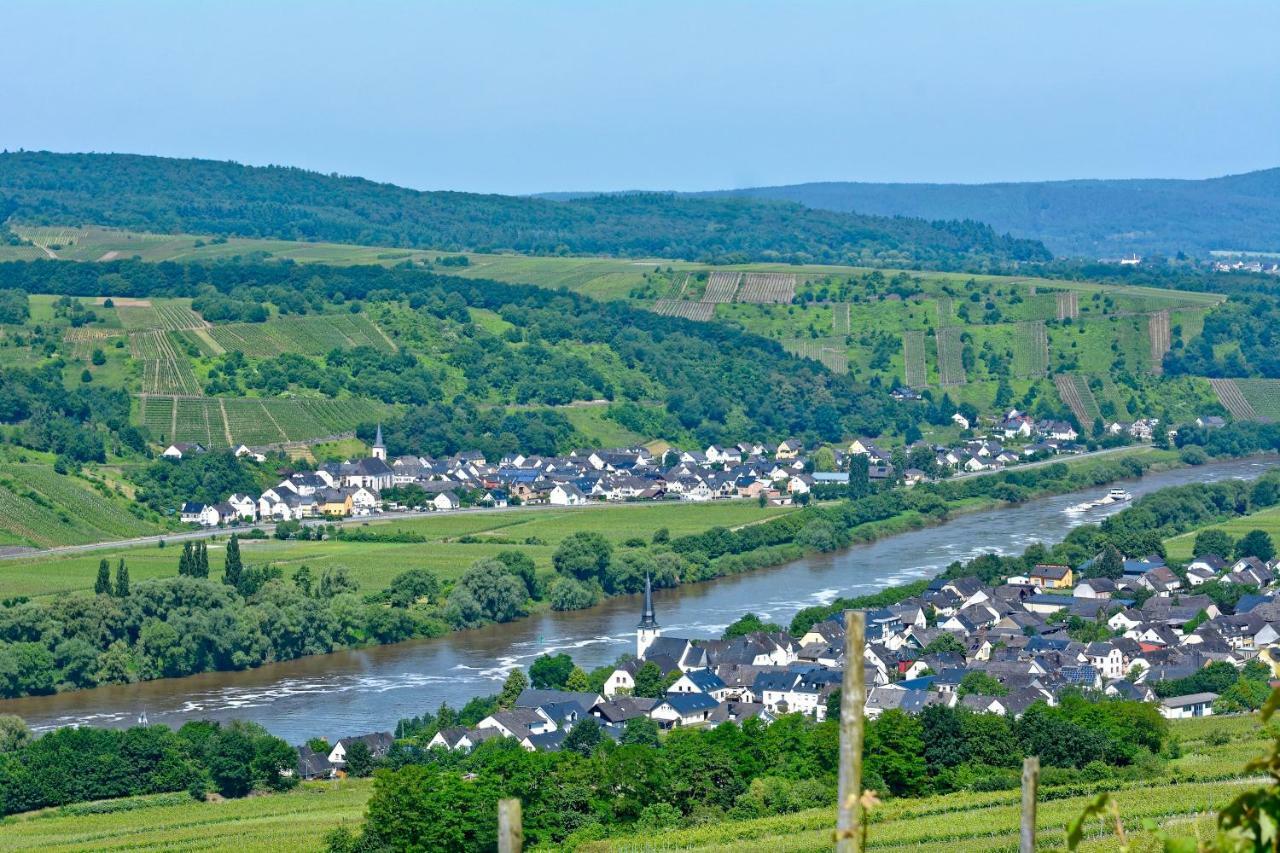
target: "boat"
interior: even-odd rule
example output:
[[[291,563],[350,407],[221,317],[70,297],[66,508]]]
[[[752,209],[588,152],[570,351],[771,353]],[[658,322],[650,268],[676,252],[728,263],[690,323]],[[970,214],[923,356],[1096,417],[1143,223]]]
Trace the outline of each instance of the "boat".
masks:
[[[1132,495],[1122,488],[1112,488],[1105,497],[1071,506],[1064,511],[1068,513],[1080,513],[1101,507],[1132,500]]]

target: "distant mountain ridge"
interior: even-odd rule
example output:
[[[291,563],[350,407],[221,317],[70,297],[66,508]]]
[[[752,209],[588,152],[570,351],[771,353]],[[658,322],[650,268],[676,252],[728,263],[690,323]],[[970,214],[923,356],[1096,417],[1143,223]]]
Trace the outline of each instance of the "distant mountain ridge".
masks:
[[[692,194],[703,198],[732,196],[794,201],[812,208],[875,215],[982,221],[1002,233],[1043,242],[1055,254],[1097,258],[1156,253],[1170,255],[1180,251],[1204,257],[1212,250],[1280,251],[1280,167],[1202,180],[1158,179],[1096,180],[975,184],[929,184],[829,182],[740,189]]]
[[[138,230],[323,241],[394,247],[484,251],[509,250],[532,254],[587,254],[686,259],[713,262],[760,260],[881,265],[902,264],[945,269],[999,268],[1018,261],[1048,260],[1051,254],[1037,241],[1011,238],[975,221],[938,222],[820,210],[781,200],[693,196],[664,193],[596,195],[570,201],[457,192],[422,192],[388,184],[285,167],[250,167],[234,163],[121,154],[68,154],[45,152],[0,153],[0,208],[19,223],[61,225],[94,224]]]

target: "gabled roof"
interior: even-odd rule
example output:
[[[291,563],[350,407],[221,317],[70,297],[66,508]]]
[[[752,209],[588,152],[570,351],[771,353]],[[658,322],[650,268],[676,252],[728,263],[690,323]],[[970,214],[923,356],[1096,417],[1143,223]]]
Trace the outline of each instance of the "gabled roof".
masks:
[[[664,704],[669,706],[682,716],[713,709],[720,704],[716,699],[704,693],[688,693],[686,694],[669,694],[655,707],[659,707]]]

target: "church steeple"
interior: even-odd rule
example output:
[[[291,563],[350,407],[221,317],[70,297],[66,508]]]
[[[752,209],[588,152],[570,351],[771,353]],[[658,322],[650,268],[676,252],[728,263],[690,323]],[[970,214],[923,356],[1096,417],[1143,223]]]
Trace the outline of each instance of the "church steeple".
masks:
[[[377,428],[375,439],[371,449],[372,457],[386,461],[386,449],[383,440],[381,425],[379,421]]]
[[[643,606],[641,619],[637,627],[637,657],[643,659],[647,650],[660,633],[660,627],[656,619],[652,596],[652,585],[650,576],[646,574]]]

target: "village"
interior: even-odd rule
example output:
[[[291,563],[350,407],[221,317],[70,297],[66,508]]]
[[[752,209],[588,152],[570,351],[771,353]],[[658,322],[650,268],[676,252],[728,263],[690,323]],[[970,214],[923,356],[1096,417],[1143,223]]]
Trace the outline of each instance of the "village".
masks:
[[[1155,555],[1123,560],[1123,577],[1077,579],[1070,566],[1037,565],[1030,573],[991,587],[975,577],[934,580],[923,594],[884,608],[865,611],[865,714],[872,719],[893,708],[912,715],[933,704],[1018,718],[1035,702],[1055,706],[1066,691],[1154,703],[1165,719],[1210,716],[1220,695],[1209,691],[1159,697],[1151,685],[1191,676],[1217,661],[1239,669],[1256,660],[1275,677],[1280,670],[1280,607],[1275,588],[1280,559],[1263,562],[1251,556],[1233,562],[1211,554],[1196,559],[1185,568],[1186,583]],[[528,751],[557,751],[574,726],[588,720],[614,741],[621,738],[629,720],[648,718],[660,729],[713,726],[756,718],[767,725],[785,714],[801,714],[820,722],[826,719],[847,663],[843,612],[815,624],[804,634],[755,632],[724,640],[684,638],[663,634],[648,583],[636,632],[635,655],[624,655],[597,692],[526,688],[510,708],[490,714],[473,727],[443,728],[433,736],[428,747],[466,751],[491,738],[512,738]],[[325,778],[343,772],[342,740],[326,755],[299,746],[299,772],[307,778]],[[1241,597],[1234,615],[1224,615],[1209,596],[1196,594],[1194,588],[1210,581],[1261,590]],[[652,663],[669,685],[659,697],[634,695],[640,670]],[[1106,626],[1114,637],[1085,644],[1068,634],[1071,617]],[[378,758],[393,744],[390,733],[362,735]],[[1147,598],[1137,607],[1133,595],[1140,589]]]
[[[1015,409],[991,424],[990,430],[950,447],[920,442],[890,452],[864,437],[837,448],[810,448],[795,438],[774,444],[746,443],[687,451],[671,449],[659,456],[642,447],[575,450],[566,456],[506,455],[493,463],[480,452],[468,451],[440,460],[416,456],[388,457],[380,426],[367,458],[323,464],[314,470],[295,473],[258,495],[234,494],[215,504],[186,501],[179,510],[181,522],[211,528],[248,523],[347,518],[394,511],[452,511],[467,507],[505,508],[523,505],[578,506],[593,502],[680,500],[698,502],[728,499],[756,500],[773,506],[805,502],[848,483],[850,458],[864,455],[871,482],[900,482],[907,486],[933,479],[998,471],[1018,464],[1085,452],[1078,430],[1069,421],[1036,421]],[[1106,433],[1123,441],[1151,441],[1159,422],[1142,419],[1106,425]],[[177,443],[167,446],[161,457],[175,461],[207,450],[199,444]],[[264,455],[242,444],[234,450],[236,455],[264,462]],[[958,412],[952,419],[961,430],[972,433],[970,420]]]

